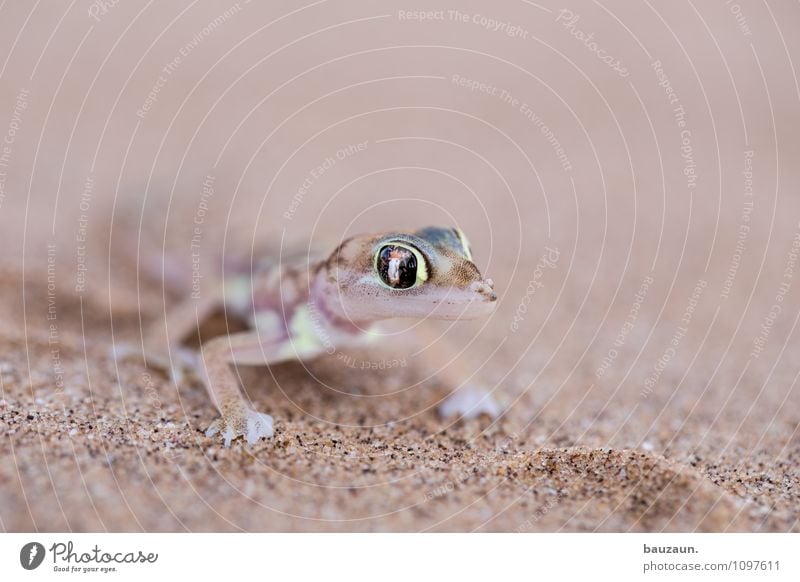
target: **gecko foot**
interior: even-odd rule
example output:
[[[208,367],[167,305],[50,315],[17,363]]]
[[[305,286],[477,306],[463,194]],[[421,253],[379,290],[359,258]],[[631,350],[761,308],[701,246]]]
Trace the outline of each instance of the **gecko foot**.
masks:
[[[464,386],[451,393],[441,404],[438,409],[439,415],[443,418],[458,416],[466,420],[477,418],[482,414],[487,414],[493,419],[499,417],[502,411],[500,406],[494,399],[490,393],[485,390],[476,388],[471,386]]]
[[[229,447],[232,441],[240,436],[244,437],[250,445],[255,444],[260,438],[271,438],[273,434],[273,419],[270,415],[258,412],[247,407],[233,414],[228,414],[214,421],[205,432],[205,436],[212,437],[218,433],[222,435],[225,447]]]

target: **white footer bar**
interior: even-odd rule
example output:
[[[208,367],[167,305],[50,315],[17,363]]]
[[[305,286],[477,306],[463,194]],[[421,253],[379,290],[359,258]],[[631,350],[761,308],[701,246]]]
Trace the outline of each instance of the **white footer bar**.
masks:
[[[147,577],[185,576],[187,580],[243,580],[252,577],[263,580],[369,580],[540,580],[565,579],[638,580],[800,580],[800,536],[794,534],[37,534],[0,534],[0,577],[4,580],[141,580]]]

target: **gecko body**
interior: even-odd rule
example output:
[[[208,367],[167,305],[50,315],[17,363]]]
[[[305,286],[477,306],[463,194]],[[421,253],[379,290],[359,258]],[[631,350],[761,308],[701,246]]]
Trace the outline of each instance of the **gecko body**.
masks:
[[[342,242],[329,256],[318,260],[291,262],[259,269],[251,276],[234,276],[208,292],[178,305],[167,314],[166,321],[155,324],[146,344],[178,346],[202,320],[221,308],[249,323],[249,331],[215,337],[202,345],[196,371],[221,415],[206,431],[207,437],[221,436],[226,446],[240,436],[250,443],[273,436],[273,417],[255,410],[245,397],[232,365],[264,366],[294,360],[309,360],[338,349],[365,345],[375,338],[374,329],[379,322],[394,318],[470,319],[491,314],[498,300],[492,280],[483,278],[473,261],[468,241],[459,228],[428,227],[412,233],[383,233],[354,236]],[[483,389],[466,391],[441,407],[449,413],[476,417],[479,413],[499,414],[499,407]],[[452,380],[456,387],[463,383]]]

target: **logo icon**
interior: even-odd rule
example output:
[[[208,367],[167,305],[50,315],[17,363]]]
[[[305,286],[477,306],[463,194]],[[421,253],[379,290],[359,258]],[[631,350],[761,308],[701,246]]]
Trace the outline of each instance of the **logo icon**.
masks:
[[[45,549],[43,545],[37,542],[30,542],[23,546],[20,552],[20,562],[23,568],[27,570],[33,570],[40,566],[44,559],[45,555]]]

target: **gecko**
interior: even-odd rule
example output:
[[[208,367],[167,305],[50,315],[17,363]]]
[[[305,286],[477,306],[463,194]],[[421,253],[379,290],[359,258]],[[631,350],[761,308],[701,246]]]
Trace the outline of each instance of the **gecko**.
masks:
[[[294,360],[311,360],[330,352],[330,346],[351,348],[365,346],[379,336],[374,331],[381,321],[396,318],[459,320],[486,317],[494,311],[498,297],[491,279],[483,277],[473,261],[472,249],[464,233],[458,228],[428,227],[409,233],[376,233],[353,236],[343,241],[326,257],[274,263],[246,274],[226,278],[199,295],[185,298],[145,335],[145,345],[167,345],[170,354],[186,354],[180,343],[213,313],[221,309],[249,324],[247,331],[218,336],[203,343],[195,359],[183,360],[203,383],[220,416],[205,430],[206,437],[222,438],[225,448],[242,436],[249,445],[273,436],[274,417],[255,409],[245,395],[232,366],[268,366]],[[487,389],[471,387],[451,378],[457,389],[438,408],[442,416],[460,415],[468,419],[485,413],[496,418],[501,410]],[[145,355],[146,361],[159,362],[159,358]]]

